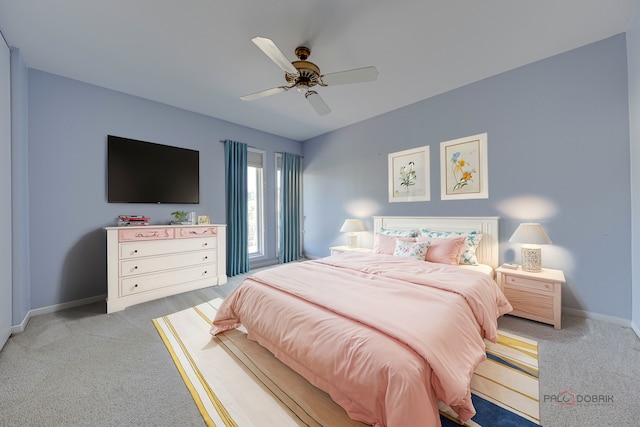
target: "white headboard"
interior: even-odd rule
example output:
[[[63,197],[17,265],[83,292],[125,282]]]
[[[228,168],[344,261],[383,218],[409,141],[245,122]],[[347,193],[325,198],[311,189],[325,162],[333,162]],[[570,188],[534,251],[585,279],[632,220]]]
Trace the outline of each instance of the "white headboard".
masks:
[[[426,228],[437,231],[471,231],[475,230],[482,233],[483,235],[476,253],[479,263],[485,264],[489,265],[495,269],[499,266],[499,252],[498,217],[434,217],[382,216],[374,216],[374,232],[378,230],[382,227],[389,229],[417,229]]]

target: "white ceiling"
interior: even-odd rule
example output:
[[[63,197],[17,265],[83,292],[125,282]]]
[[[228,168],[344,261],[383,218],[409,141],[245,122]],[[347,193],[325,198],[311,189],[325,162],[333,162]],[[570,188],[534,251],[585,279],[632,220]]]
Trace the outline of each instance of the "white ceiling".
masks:
[[[0,0],[0,29],[9,45],[20,49],[28,67],[101,86],[301,141],[384,113],[485,78],[626,31],[639,0],[379,0],[275,0],[265,1],[215,0]],[[320,118],[301,94],[293,90],[251,102],[240,101],[240,96],[285,84],[284,73],[250,41],[254,36],[270,37],[290,60],[295,60],[294,49],[301,44],[311,48],[310,60],[327,73],[373,65],[378,68],[378,81],[322,88],[317,90],[333,112]]]

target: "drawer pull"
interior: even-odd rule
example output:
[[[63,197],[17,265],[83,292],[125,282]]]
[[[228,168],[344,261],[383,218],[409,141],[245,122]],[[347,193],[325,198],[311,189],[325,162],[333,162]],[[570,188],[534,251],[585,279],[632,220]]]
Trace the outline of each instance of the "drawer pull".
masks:
[[[138,284],[136,284],[135,283],[134,288],[137,288],[138,286]]]
[[[208,246],[208,243],[206,242],[202,245],[204,246]]]
[[[136,233],[136,237],[158,237],[158,233],[159,232],[155,231],[151,233],[146,233],[140,232],[142,233]]]
[[[201,234],[206,234],[208,230],[204,230],[200,232],[199,232],[196,230],[191,230],[190,229],[189,234],[193,234],[198,235],[198,234],[203,235]]]
[[[134,265],[134,270],[137,270],[138,268],[137,264],[135,267]]]
[[[208,260],[208,256],[206,256],[205,255],[204,260]]]
[[[138,250],[137,249],[132,252],[137,253],[138,253]]]

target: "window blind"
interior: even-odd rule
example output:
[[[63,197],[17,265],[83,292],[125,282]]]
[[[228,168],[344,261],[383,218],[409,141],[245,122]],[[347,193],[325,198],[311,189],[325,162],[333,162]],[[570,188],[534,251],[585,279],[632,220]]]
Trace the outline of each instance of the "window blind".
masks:
[[[264,153],[260,151],[256,151],[249,149],[247,151],[247,166],[252,167],[261,168],[263,167]]]

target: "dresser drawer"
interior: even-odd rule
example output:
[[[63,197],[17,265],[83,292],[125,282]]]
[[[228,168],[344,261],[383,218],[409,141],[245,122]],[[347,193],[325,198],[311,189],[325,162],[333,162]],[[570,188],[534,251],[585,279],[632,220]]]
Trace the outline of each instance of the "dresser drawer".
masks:
[[[200,251],[180,253],[171,255],[139,258],[132,258],[120,261],[120,276],[122,277],[159,271],[188,266],[193,266],[215,262],[216,256],[216,252],[214,248],[213,250]]]
[[[198,237],[217,236],[217,228],[213,226],[214,227],[182,227],[176,228],[175,233],[175,238],[189,238]]]
[[[534,289],[540,291],[554,292],[555,286],[553,283],[530,279],[522,277],[518,277],[509,275],[506,275],[504,282],[505,286],[508,285],[515,287]]]
[[[118,239],[120,242],[133,241],[157,240],[166,239],[172,239],[174,236],[174,229],[165,227],[160,228],[147,227],[143,228],[125,228],[118,231]]]
[[[120,281],[120,292],[119,297],[136,294],[148,291],[154,291],[165,287],[177,285],[204,279],[211,278],[211,285],[216,284],[217,269],[214,263],[205,265],[162,272],[121,278]]]
[[[554,296],[535,292],[527,292],[519,288],[513,288],[509,286],[505,286],[503,292],[505,296],[512,306],[514,311],[511,314],[541,321],[552,322],[554,318]]]
[[[133,242],[119,243],[119,255],[120,259],[136,258],[141,257],[200,250],[216,249],[217,238],[213,237],[205,237],[207,238],[183,239]]]

